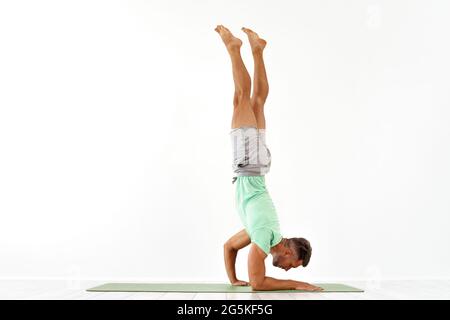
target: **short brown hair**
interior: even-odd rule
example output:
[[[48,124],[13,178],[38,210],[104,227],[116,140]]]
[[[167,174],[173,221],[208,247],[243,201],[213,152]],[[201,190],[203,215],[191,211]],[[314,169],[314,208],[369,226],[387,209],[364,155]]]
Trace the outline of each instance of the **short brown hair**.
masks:
[[[287,241],[289,241],[289,245],[293,248],[297,255],[298,259],[302,260],[303,261],[302,266],[305,267],[307,266],[310,260],[312,252],[312,249],[309,241],[303,238],[291,238]]]

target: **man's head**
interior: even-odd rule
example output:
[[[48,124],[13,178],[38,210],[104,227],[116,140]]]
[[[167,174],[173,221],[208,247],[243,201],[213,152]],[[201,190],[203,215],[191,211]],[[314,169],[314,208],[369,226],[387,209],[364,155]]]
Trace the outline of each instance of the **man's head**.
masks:
[[[281,268],[287,271],[291,268],[296,268],[300,266],[306,267],[308,264],[311,256],[312,250],[311,246],[308,240],[301,238],[283,238],[283,239],[277,249],[272,251],[273,261],[273,266]]]

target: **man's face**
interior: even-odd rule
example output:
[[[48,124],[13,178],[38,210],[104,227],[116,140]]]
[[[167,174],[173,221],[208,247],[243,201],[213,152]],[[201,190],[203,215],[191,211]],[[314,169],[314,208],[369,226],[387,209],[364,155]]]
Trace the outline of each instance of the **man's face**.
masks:
[[[296,268],[302,265],[303,261],[299,259],[296,258],[296,256],[290,253],[285,253],[287,254],[277,255],[273,257],[273,266],[278,267],[287,271],[291,268]]]

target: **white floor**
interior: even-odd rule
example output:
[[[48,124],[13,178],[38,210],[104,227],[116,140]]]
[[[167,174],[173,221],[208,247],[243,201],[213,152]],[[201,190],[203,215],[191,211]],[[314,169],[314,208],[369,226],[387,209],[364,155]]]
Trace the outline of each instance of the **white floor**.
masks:
[[[80,300],[89,299],[97,300],[112,299],[140,300],[155,299],[202,299],[211,300],[252,299],[256,300],[273,299],[287,300],[336,299],[450,299],[450,280],[382,281],[378,283],[371,283],[348,281],[340,282],[363,289],[365,293],[158,293],[154,292],[144,293],[114,292],[85,292],[87,288],[99,285],[105,282],[93,281],[70,282],[59,280],[0,280],[0,299],[72,299]]]

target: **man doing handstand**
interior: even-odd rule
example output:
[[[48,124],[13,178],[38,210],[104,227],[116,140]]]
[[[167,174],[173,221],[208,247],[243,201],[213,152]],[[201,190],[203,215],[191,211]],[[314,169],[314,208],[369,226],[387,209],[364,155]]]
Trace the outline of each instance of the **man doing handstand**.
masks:
[[[235,89],[233,101],[234,107],[230,134],[233,150],[233,164],[236,206],[240,218],[245,228],[231,237],[224,245],[224,260],[228,277],[232,285],[241,286],[251,285],[253,290],[280,290],[289,289],[296,290],[318,291],[322,288],[303,282],[292,280],[277,279],[266,276],[264,261],[270,253],[273,258],[273,266],[287,270],[301,266],[306,267],[310,260],[312,250],[309,241],[303,238],[285,238],[281,235],[277,214],[271,198],[265,184],[265,174],[269,171],[271,163],[271,155],[265,140],[265,132],[266,126],[264,112],[264,106],[268,93],[268,84],[263,57],[263,51],[266,45],[266,41],[260,38],[258,34],[247,28],[241,28],[248,36],[254,60],[254,68],[253,91],[251,95],[251,79],[241,57],[240,52],[242,41],[236,37],[223,25],[219,25],[214,29],[222,38],[231,59]],[[248,259],[248,268],[249,282],[237,280],[235,269],[235,263],[238,251],[251,244]]]

